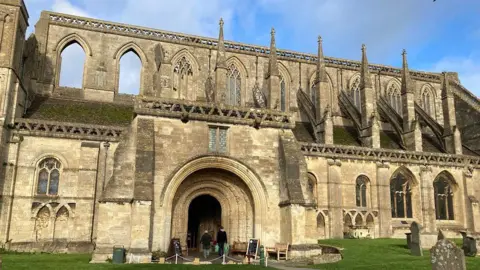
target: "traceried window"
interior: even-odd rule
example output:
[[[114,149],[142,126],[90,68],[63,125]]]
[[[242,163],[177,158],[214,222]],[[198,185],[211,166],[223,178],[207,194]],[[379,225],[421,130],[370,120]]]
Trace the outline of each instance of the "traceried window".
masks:
[[[227,89],[228,97],[227,95],[228,103],[227,101],[228,104],[233,106],[237,106],[241,104],[241,75],[239,71],[235,65],[231,64],[228,69],[227,74]]]
[[[37,194],[46,195],[58,195],[58,189],[59,185],[61,164],[57,159],[53,158],[46,158],[40,162],[37,169],[38,169],[37,190]]]
[[[354,81],[351,86],[350,95],[352,99],[355,106],[360,110],[361,108],[361,102],[360,83],[360,79],[358,76]]]
[[[174,67],[174,72],[173,89],[179,93],[180,93],[180,95],[186,96],[187,92],[188,83],[191,82],[193,74],[192,67],[188,60],[187,61],[186,57],[182,57],[176,64]]]
[[[404,174],[400,172],[391,180],[390,186],[391,198],[392,218],[412,218],[412,203],[411,199],[412,195],[411,190],[412,187],[411,180],[407,178]]]
[[[434,98],[432,93],[429,88],[424,88],[421,94],[421,105],[425,112],[431,116],[431,117],[435,117],[435,107]]]
[[[359,207],[367,207],[367,186],[369,181],[367,177],[362,175],[362,176],[357,177],[356,182],[356,206]]]
[[[390,104],[393,109],[400,115],[402,115],[402,106],[401,93],[399,88],[397,84],[393,83],[391,84],[390,84],[386,92],[386,97]]]
[[[280,105],[281,111],[285,111],[286,109],[286,84],[283,76],[281,76],[280,79]]]
[[[451,181],[445,176],[441,175],[433,182],[435,202],[436,218],[438,220],[454,220],[453,194],[453,191]]]
[[[227,134],[228,128],[226,127],[210,126],[209,129],[209,152],[213,152],[226,153],[227,151]]]

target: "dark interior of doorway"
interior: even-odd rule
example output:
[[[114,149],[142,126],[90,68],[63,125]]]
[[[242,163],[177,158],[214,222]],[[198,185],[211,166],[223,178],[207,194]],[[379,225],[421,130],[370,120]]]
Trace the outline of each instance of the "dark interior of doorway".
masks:
[[[208,230],[211,234],[214,240],[221,224],[221,206],[217,199],[209,195],[201,195],[193,200],[189,205],[188,222],[188,229],[187,242],[189,249],[198,250],[199,246],[199,241],[205,230]]]

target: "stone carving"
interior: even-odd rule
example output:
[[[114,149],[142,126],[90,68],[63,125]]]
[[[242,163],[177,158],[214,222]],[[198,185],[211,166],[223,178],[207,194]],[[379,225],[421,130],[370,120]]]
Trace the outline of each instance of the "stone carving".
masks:
[[[214,97],[215,91],[214,93],[215,87],[215,85],[214,80],[212,76],[208,76],[208,77],[205,83],[205,92],[206,98],[208,102],[214,102]]]
[[[144,97],[136,100],[135,111],[142,114],[159,116],[176,117],[180,118],[188,113],[188,119],[210,119],[214,117],[225,122],[248,125],[254,125],[257,118],[261,121],[261,126],[270,127],[288,127],[292,128],[294,124],[289,114],[284,112],[265,109],[261,109],[241,108],[222,104],[220,105],[208,103],[183,101],[175,99],[170,100],[166,99],[152,99]]]
[[[446,239],[441,239],[430,250],[431,254],[431,258],[432,270],[466,270],[465,257],[461,249],[460,249],[452,242]]]
[[[35,222],[35,231],[36,239],[37,241],[46,239],[45,240],[50,238],[49,234],[50,220],[50,209],[45,205],[38,211]]]
[[[26,132],[30,134],[41,135],[50,135],[55,134],[56,136],[61,135],[79,135],[81,136],[110,141],[114,141],[118,140],[124,129],[120,127],[114,127],[91,125],[77,124],[73,125],[66,123],[30,119],[18,118],[15,122],[13,129],[20,133]]]
[[[256,82],[252,91],[253,92],[254,102],[256,107],[261,108],[266,108],[266,97],[264,93],[259,87],[258,82]]]
[[[469,165],[465,167],[464,171],[464,175],[467,177],[472,177],[473,175],[474,168],[470,165]]]
[[[465,164],[469,164],[475,168],[480,168],[480,158],[471,156],[465,156],[449,154],[435,153],[425,153],[419,152],[379,149],[375,149],[363,147],[347,146],[335,146],[313,143],[301,143],[301,148],[304,154],[308,156],[313,156],[332,157],[345,159],[387,161],[390,163],[403,162],[407,162],[411,164],[426,164],[431,165],[435,164],[442,165],[447,165],[459,167],[464,167]]]
[[[420,233],[422,228],[422,226],[416,222],[415,221],[411,224],[410,228],[411,232],[411,241],[410,246],[411,254],[415,256],[423,256],[423,251],[421,247]]]
[[[107,71],[104,62],[102,61],[96,71],[96,76],[95,78],[97,87],[102,88],[105,86],[106,73]]]

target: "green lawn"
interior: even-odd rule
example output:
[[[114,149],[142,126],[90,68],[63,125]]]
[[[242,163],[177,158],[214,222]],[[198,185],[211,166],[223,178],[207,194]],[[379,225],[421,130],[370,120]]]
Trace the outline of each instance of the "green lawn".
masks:
[[[144,269],[171,269],[175,270],[190,269],[239,269],[240,266],[236,265],[204,265],[200,266],[182,265],[170,265],[148,264],[125,264],[121,265],[108,263],[102,264],[90,264],[89,262],[91,255],[87,254],[20,254],[9,253],[1,255],[3,262],[2,269],[11,270],[32,270],[36,269],[43,270],[102,270],[118,269],[127,270],[133,269],[137,270]],[[241,267],[241,269],[266,269],[259,266],[247,265]]]
[[[389,270],[402,269],[431,269],[430,258],[430,254],[428,250],[424,250],[423,257],[412,256],[406,245],[406,240],[402,239],[377,239],[373,240],[344,239],[340,240],[321,240],[319,244],[326,244],[344,248],[343,252],[343,260],[337,263],[316,265],[312,268],[323,269],[385,269]],[[466,256],[467,269],[480,269],[480,257],[471,258]],[[455,240],[456,244],[461,246],[462,240]]]

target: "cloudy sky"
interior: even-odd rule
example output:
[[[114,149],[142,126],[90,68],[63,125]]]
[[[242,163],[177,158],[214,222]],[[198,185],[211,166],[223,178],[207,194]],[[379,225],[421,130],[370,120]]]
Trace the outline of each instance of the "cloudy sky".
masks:
[[[176,0],[172,1],[162,0],[24,0],[30,13],[30,33],[42,10],[48,10],[167,30],[218,38],[218,21],[220,17],[224,18],[226,39],[242,42],[269,46],[270,27],[275,27],[277,47],[297,51],[315,53],[317,36],[322,35],[324,42],[324,51],[327,56],[359,60],[361,56],[361,43],[367,44],[369,62],[401,67],[401,49],[407,49],[410,68],[437,72],[446,71],[458,72],[463,85],[480,97],[480,18],[480,0],[392,0]],[[132,71],[139,66],[138,58],[125,56],[122,60],[122,77],[121,86],[125,92],[135,92],[139,77]],[[62,77],[64,84],[79,84],[82,80],[73,78],[67,75]],[[80,48],[69,48],[64,53],[78,58]],[[62,67],[62,71],[68,70],[67,74],[83,68],[69,66]]]

